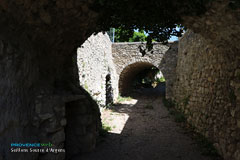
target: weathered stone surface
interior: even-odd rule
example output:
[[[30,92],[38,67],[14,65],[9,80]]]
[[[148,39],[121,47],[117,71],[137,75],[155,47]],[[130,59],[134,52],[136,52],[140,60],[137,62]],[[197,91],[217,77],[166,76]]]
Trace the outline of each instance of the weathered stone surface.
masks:
[[[91,133],[90,133],[86,135],[81,137],[78,137],[78,139],[81,143],[82,144],[81,149],[82,152],[88,152],[94,149],[96,142],[96,135],[95,135]]]
[[[141,52],[140,53],[140,48],[144,48],[146,47],[146,43],[138,42],[122,42],[120,43],[113,43],[112,46],[112,52],[114,60],[114,64],[116,64],[117,75],[118,74],[119,76],[124,69],[124,68],[132,64],[139,62],[144,62],[152,64],[154,66],[158,67],[164,55],[167,51],[169,48],[169,46],[161,44],[162,43],[154,43],[153,50],[149,52],[148,52],[143,56]]]
[[[65,141],[65,133],[63,129],[59,131],[52,136],[52,142],[53,144],[58,146],[59,144]]]
[[[67,124],[65,128],[65,133],[66,137],[65,142],[65,147],[67,151],[66,158],[70,158],[74,156],[76,154],[87,151],[91,151],[95,147],[96,143],[96,139],[98,134],[99,128],[101,124],[100,119],[100,115],[99,108],[96,102],[95,103],[89,95],[86,99],[79,101],[79,100],[71,102],[66,103],[66,114]],[[94,130],[87,130],[88,126],[92,126],[92,125],[96,126]],[[92,135],[91,143],[85,137],[89,136],[87,135]],[[83,113],[81,107],[85,108],[84,112]]]
[[[112,58],[112,48],[111,46],[112,44],[107,34],[99,33],[97,35],[93,35],[90,37],[88,39],[82,46],[78,48],[77,53],[77,57],[79,73],[79,77],[80,85],[87,90],[92,97],[102,106],[106,106],[106,96],[107,92],[106,91],[107,75],[110,75],[110,81],[112,88],[112,97],[114,101],[117,98],[118,94],[118,90],[116,78],[116,71]]]
[[[66,126],[67,122],[67,120],[65,118],[60,121],[61,126]]]
[[[53,115],[49,113],[45,113],[47,114],[39,114],[39,118],[43,121],[51,118],[52,116],[53,118]]]
[[[133,79],[140,71],[153,66],[157,67],[163,74],[166,80],[166,95],[167,97],[171,95],[171,90],[173,81],[174,81],[176,65],[177,61],[177,42],[171,43],[167,45],[163,45],[162,43],[154,43],[153,50],[148,52],[143,56],[141,52],[140,53],[140,48],[145,48],[147,44],[139,42],[135,42],[131,43],[113,43],[112,47],[113,59],[114,63],[116,66],[117,80],[120,94],[123,94],[130,89],[130,84]]]
[[[1,16],[0,21],[0,81],[1,85],[0,90],[1,95],[0,102],[0,106],[1,110],[0,115],[1,119],[0,128],[0,155],[5,159],[29,159],[33,160],[38,159],[39,155],[33,153],[25,154],[21,153],[17,154],[12,154],[9,152],[10,144],[16,142],[39,142],[43,139],[51,143],[51,137],[47,136],[47,128],[53,132],[63,128],[59,122],[63,119],[65,112],[65,103],[64,98],[70,96],[88,94],[79,88],[76,61],[74,65],[72,58],[76,53],[77,46],[83,43],[94,31],[96,20],[96,14],[89,7],[91,1],[68,1],[62,0],[56,3],[56,1],[21,1],[0,1],[0,12]],[[39,116],[41,117],[40,113],[44,115],[49,113],[48,117],[43,117],[44,121],[40,120]],[[54,158],[49,158],[47,154],[40,157],[47,159],[56,159]],[[91,102],[88,107],[93,108]],[[71,5],[73,8],[67,10]]]
[[[81,133],[77,136],[84,136],[92,132],[95,136],[96,139],[98,129],[99,121],[100,121],[99,116],[100,116],[98,108],[95,103],[93,103],[91,98],[86,95],[82,99],[82,96],[78,96],[74,95],[72,97],[69,95],[66,97],[58,95],[50,96],[44,96],[42,95],[37,98],[36,102],[34,122],[39,129],[38,136],[39,141],[43,143],[50,142],[58,149],[64,148],[69,150],[68,146],[63,145],[66,141],[65,137],[71,136],[71,131],[69,134],[68,127],[69,125],[77,128],[72,130],[78,132],[76,133]],[[53,159],[58,158],[62,159],[65,155],[65,153],[58,154],[48,153],[46,154],[42,154],[38,159]],[[86,131],[86,126],[90,124],[96,126],[95,130]],[[65,113],[69,106],[74,108],[73,113],[71,113],[70,118],[68,113]],[[90,119],[84,117],[96,117]],[[68,101],[66,104],[66,100],[75,100],[73,101]],[[78,130],[83,128],[83,130],[81,131]],[[81,119],[78,122],[77,119]],[[83,145],[80,142],[79,145]],[[76,121],[71,121],[75,119]],[[69,140],[70,143],[73,142]],[[93,147],[95,144],[92,144]],[[81,99],[77,99],[77,97]]]
[[[71,1],[67,0],[51,1],[19,0],[15,1],[3,0],[0,3],[0,93],[1,120],[0,125],[0,154],[3,159],[29,159],[33,160],[38,159],[39,154],[9,154],[9,144],[20,140],[23,142],[35,142],[43,139],[52,141],[47,135],[46,126],[38,119],[40,113],[52,113],[57,110],[49,120],[57,119],[56,129],[65,114],[64,108],[66,101],[62,99],[67,95],[78,95],[80,94],[89,95],[78,87],[77,66],[72,63],[72,58],[75,53],[77,46],[83,43],[95,30],[97,18],[97,14],[90,9],[90,5],[93,1]],[[176,98],[178,102],[190,95],[189,100],[189,104],[183,108],[190,114],[188,121],[195,125],[199,131],[219,143],[219,151],[228,159],[239,159],[239,144],[234,154],[234,146],[230,146],[229,144],[239,140],[239,129],[236,129],[237,125],[236,118],[240,119],[239,77],[235,72],[239,67],[239,50],[240,32],[239,9],[234,10],[230,6],[230,0],[222,0],[211,2],[205,14],[197,17],[183,17],[183,24],[200,34],[206,39],[198,38],[194,39],[194,44],[192,44],[192,36],[185,36],[185,44],[190,44],[181,46],[181,55],[178,65],[179,70],[177,70]],[[94,117],[99,117],[96,106],[93,104],[91,99],[86,98],[88,102],[91,112],[96,111]],[[44,155],[42,159],[54,159],[51,155],[51,158]],[[233,114],[235,118],[231,118]],[[97,118],[95,122],[98,123]]]
[[[169,48],[165,54],[164,55],[161,62],[160,63],[158,67],[162,72],[165,78],[166,82],[166,98],[174,97],[173,96],[173,85],[176,80],[176,72],[178,56],[178,41],[177,41],[170,44],[169,43]]]
[[[198,34],[188,31],[180,40],[179,45],[178,60],[176,72],[176,80],[174,83],[174,100],[178,103],[179,109],[185,112],[189,123],[196,127],[196,130],[204,135],[214,142],[220,154],[226,159],[231,159],[238,160],[239,147],[236,147],[240,133],[238,121],[239,109],[240,101],[238,100],[237,89],[240,82],[237,77],[237,73],[240,65],[239,56],[237,52],[229,52],[228,48],[225,50],[208,43],[208,41]]]
[[[183,23],[187,28],[191,28],[194,32],[199,34],[203,36],[207,42],[208,44],[212,44],[218,48],[224,49],[228,49],[233,52],[235,52],[240,49],[239,43],[240,39],[240,26],[240,14],[238,5],[238,1],[220,0],[221,1],[216,0],[214,1],[210,1],[210,3],[205,7],[207,7],[207,11],[203,14],[199,16],[183,16]],[[234,5],[237,7],[235,9],[231,6]]]
[[[146,48],[145,44],[140,42],[132,43],[111,43],[108,36],[101,33],[96,34],[98,35],[92,35],[78,50],[78,61],[79,75],[80,85],[86,89],[97,102],[101,105],[106,105],[106,92],[107,94],[106,85],[107,75],[110,75],[111,84],[113,100],[117,99],[119,92],[123,95],[124,90],[128,90],[131,83],[132,78],[140,71],[146,68],[154,66],[160,69],[163,73],[165,77],[166,81],[166,93],[167,97],[172,94],[171,90],[174,79],[177,60],[177,42],[166,45],[159,43],[154,43],[154,47],[152,53],[148,52],[146,55],[142,56],[139,47]]]

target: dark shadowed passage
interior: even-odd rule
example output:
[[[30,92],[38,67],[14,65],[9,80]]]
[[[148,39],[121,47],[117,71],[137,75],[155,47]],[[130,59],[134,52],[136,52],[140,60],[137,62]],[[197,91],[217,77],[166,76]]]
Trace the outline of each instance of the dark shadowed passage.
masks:
[[[161,71],[156,67],[152,64],[147,62],[136,62],[138,63],[131,64],[124,68],[120,75],[119,82],[119,93],[124,96],[128,96],[129,95],[133,92],[141,92],[142,89],[146,90],[149,89],[152,91],[155,91],[155,94],[162,92],[161,94],[165,94],[165,79]]]

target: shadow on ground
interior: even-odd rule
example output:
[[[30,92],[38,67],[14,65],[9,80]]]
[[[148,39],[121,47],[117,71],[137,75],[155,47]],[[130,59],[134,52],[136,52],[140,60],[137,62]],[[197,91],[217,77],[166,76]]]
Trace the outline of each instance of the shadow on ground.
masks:
[[[135,92],[131,95],[134,99],[137,99],[137,104],[132,104],[129,102],[113,105],[112,111],[120,115],[125,113],[129,116],[127,121],[124,126],[123,131],[119,134],[109,133],[97,146],[94,152],[80,155],[75,158],[75,160],[209,160],[209,157],[205,157],[201,154],[193,140],[186,135],[184,130],[177,125],[169,116],[167,109],[162,105],[162,94],[161,89],[157,90],[149,89],[142,89]]]

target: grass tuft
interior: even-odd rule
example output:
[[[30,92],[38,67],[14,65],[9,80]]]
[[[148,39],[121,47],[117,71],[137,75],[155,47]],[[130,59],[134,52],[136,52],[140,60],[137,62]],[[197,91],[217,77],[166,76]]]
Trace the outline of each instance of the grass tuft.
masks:
[[[128,101],[132,100],[132,97],[126,97],[118,96],[117,101],[118,102]]]
[[[108,132],[112,130],[112,128],[108,125],[106,123],[102,122],[102,127],[99,132],[99,136],[103,137],[107,136]]]

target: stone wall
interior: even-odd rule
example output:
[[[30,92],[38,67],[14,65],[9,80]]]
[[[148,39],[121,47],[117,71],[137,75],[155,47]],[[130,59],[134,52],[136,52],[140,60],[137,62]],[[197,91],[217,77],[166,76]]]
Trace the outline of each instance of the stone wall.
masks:
[[[163,73],[166,79],[166,85],[167,97],[172,95],[172,84],[175,78],[175,73],[177,58],[177,42],[171,43],[164,45],[160,43],[154,43],[154,47],[152,52],[148,52],[143,57],[139,47],[144,49],[146,44],[141,42],[121,43],[111,43],[107,34],[99,33],[96,35],[92,35],[82,46],[78,48],[78,53],[77,58],[78,64],[80,85],[87,90],[94,99],[102,106],[106,105],[106,101],[108,101],[107,94],[110,91],[106,91],[107,86],[106,77],[110,75],[110,86],[112,94],[113,101],[115,101],[119,93],[119,89],[126,88],[128,91],[130,82],[138,72],[147,68],[154,66],[160,69]]]
[[[114,43],[112,46],[113,61],[116,66],[117,76],[117,80],[120,92],[125,92],[122,90],[128,90],[131,79],[133,79],[136,74],[145,69],[154,66],[158,68],[163,74],[166,80],[166,97],[170,96],[172,93],[172,84],[175,78],[175,72],[177,60],[177,42],[171,42],[167,45],[163,45],[162,43],[154,43],[153,50],[149,52],[147,51],[144,57],[140,51],[140,48],[145,50],[146,45],[145,43],[137,42],[132,42],[128,43],[124,43]]]
[[[39,95],[35,102],[35,110],[32,125],[38,129],[37,140],[41,143],[52,143],[53,147],[50,148],[61,149],[65,152],[53,153],[49,153],[41,154],[35,153],[34,158],[41,160],[53,159],[62,160],[73,157],[75,155],[80,153],[92,151],[95,147],[99,129],[101,125],[100,118],[100,114],[98,106],[87,93],[87,92],[83,90],[81,95],[71,95],[66,96],[58,95]]]
[[[140,51],[140,47],[145,50],[145,43],[138,42],[114,43],[112,44],[107,34],[99,33],[96,35],[92,35],[82,46],[78,48],[78,53],[77,58],[78,64],[80,85],[87,90],[94,99],[102,106],[106,105],[107,96],[106,85],[107,84],[106,79],[107,75],[110,75],[110,81],[112,92],[113,102],[118,97],[119,91],[122,92],[122,88],[130,89],[129,87],[130,82],[138,72],[147,68],[154,66],[160,69],[165,77],[166,81],[166,96],[168,97],[172,95],[172,85],[175,80],[175,74],[177,59],[177,42],[172,43],[172,42],[167,45],[164,45],[160,43],[155,43],[152,51],[146,53],[143,57]]]
[[[166,80],[166,93],[165,97],[168,98],[172,97],[173,95],[173,87],[174,83],[176,80],[176,70],[177,66],[178,52],[178,41],[176,41],[174,42],[169,44],[169,48],[165,54],[164,55],[161,62],[160,63],[158,67],[162,72]]]
[[[126,66],[139,62],[145,62],[150,63],[157,67],[158,67],[163,57],[163,56],[169,48],[167,45],[164,45],[160,43],[154,43],[153,50],[153,52],[148,52],[143,56],[141,52],[139,47],[143,48],[141,49],[145,49],[145,47],[146,43],[138,42],[122,42],[118,43],[113,43],[112,48],[113,59],[115,64],[116,64],[116,71],[119,76]]]
[[[189,31],[180,39],[179,46],[178,60],[176,74],[176,81],[174,85],[174,100],[177,102],[178,106],[185,114],[189,123],[196,127],[196,130],[211,140],[221,155],[223,155],[224,159],[239,160],[240,158],[240,67],[240,58],[239,54],[230,48],[225,47],[225,50],[219,47],[211,45],[203,38],[199,35]]]
[[[63,159],[64,155],[54,154],[24,153],[10,153],[11,143],[46,143],[50,142],[60,148],[65,147],[61,145],[66,142],[67,134],[62,131],[69,124],[64,112],[64,107],[69,106],[64,104],[77,100],[81,101],[80,109],[82,105],[88,107],[86,115],[92,114],[95,118],[90,122],[98,129],[100,118],[99,113],[93,100],[89,98],[81,99],[82,95],[88,97],[90,96],[80,88],[76,72],[76,65],[72,58],[76,53],[77,46],[83,43],[96,29],[97,14],[89,8],[91,1],[69,1],[65,0],[56,2],[50,1],[33,1],[20,1],[11,3],[8,1],[0,1],[0,11],[1,15],[0,22],[0,91],[0,108],[1,110],[0,115],[1,119],[0,124],[0,160],[7,160],[15,159],[24,160],[49,159]],[[97,134],[97,130],[92,130],[88,129],[83,133],[92,135]],[[80,124],[81,119],[86,117],[80,114],[78,122],[79,126],[88,126],[88,122],[84,125]],[[84,142],[79,142],[84,139],[84,135],[79,137],[76,143],[84,144]],[[80,127],[85,129],[90,127]],[[67,6],[65,2],[69,2]],[[80,153],[82,150],[78,148]]]
[[[93,1],[89,0],[83,1],[71,1],[67,0],[55,1],[49,1],[21,0],[17,1],[1,0],[0,5],[0,96],[0,106],[1,110],[0,115],[0,159],[38,159],[39,154],[10,154],[9,149],[10,143],[19,141],[26,142],[37,142],[41,140],[42,134],[45,141],[52,141],[55,133],[62,137],[61,126],[59,132],[51,133],[47,134],[44,125],[53,118],[53,122],[57,120],[56,126],[64,124],[64,119],[62,115],[56,115],[60,112],[51,109],[57,108],[61,109],[65,103],[75,106],[75,102],[65,101],[65,97],[73,97],[88,94],[79,90],[77,74],[73,73],[74,68],[72,57],[76,52],[76,47],[81,44],[97,29],[96,24],[99,20],[98,13],[92,10],[92,5]],[[181,48],[180,55],[186,54],[186,59],[180,58],[178,65],[176,89],[176,100],[179,101],[192,92],[189,98],[189,106],[183,107],[185,111],[193,114],[189,119],[196,125],[199,131],[212,138],[226,159],[232,159],[231,156],[235,159],[239,159],[239,75],[239,51],[240,47],[239,43],[240,39],[239,10],[237,1],[222,0],[212,2],[207,8],[207,12],[200,16],[181,16],[183,20],[183,24],[205,37],[209,43],[215,45],[215,47],[208,45],[202,38],[190,37],[183,39],[183,45],[189,45],[186,49],[187,53]],[[91,110],[95,108],[94,102],[90,99],[84,100],[78,99],[90,108],[86,111],[89,115]],[[50,115],[44,116],[45,108],[50,113],[52,118],[41,121]],[[188,10],[188,7],[177,7],[183,12]],[[197,53],[205,53],[197,57]],[[103,8],[97,11],[104,12]],[[113,16],[107,12],[109,17]],[[219,48],[226,49],[220,51]],[[37,108],[41,108],[39,113]],[[45,134],[49,136],[46,139]],[[105,19],[109,18],[101,16]],[[61,140],[56,143],[61,143]]]
[[[77,53],[77,58],[79,71],[79,75],[80,85],[86,89],[90,94],[99,104],[103,106],[106,105],[106,91],[107,83],[111,84],[110,88],[112,88],[112,98],[114,101],[117,97],[118,91],[118,89],[116,81],[116,72],[115,67],[112,60],[112,44],[107,34],[99,33],[97,35],[93,35],[90,37],[88,39],[82,46],[78,48]],[[110,79],[105,77],[107,77],[107,74],[110,78]]]
[[[85,151],[90,151],[95,145],[96,139],[100,125],[100,116],[98,106],[84,90],[76,87],[74,91],[65,90],[65,92],[61,86],[60,90],[49,87],[49,83],[53,82],[54,74],[50,68],[48,72],[44,72],[43,66],[47,67],[47,66],[51,67],[51,63],[47,65],[40,65],[37,61],[41,62],[41,58],[37,56],[38,52],[26,37],[18,35],[22,39],[10,39],[7,35],[1,34],[0,39],[0,53],[1,57],[0,62],[3,67],[0,67],[1,72],[0,77],[1,89],[0,107],[1,105],[0,142],[0,159],[33,159],[31,160],[40,159],[65,159],[65,155],[71,156],[75,153],[68,152],[73,149],[65,145],[70,143],[72,147],[76,143],[85,149],[75,147],[79,153]],[[10,153],[11,143],[38,143],[51,143],[55,146],[51,148],[60,149],[66,149],[66,153],[61,153],[57,154],[53,153]],[[74,104],[82,111],[77,115],[71,114],[73,115],[67,117],[66,112],[71,105],[66,105],[76,101],[78,102]],[[72,124],[78,125],[76,132],[72,126],[71,130],[71,131],[79,135],[79,139],[74,139],[74,143],[67,139],[66,138],[70,135],[67,130],[68,126],[74,125]],[[69,121],[69,117],[73,117],[77,119],[74,123]],[[52,60],[50,54],[47,60],[43,61],[46,63]],[[25,59],[19,59],[20,54]],[[9,97],[9,95],[15,95],[15,97]],[[41,81],[43,77],[46,81]],[[42,85],[39,90],[39,84]],[[23,99],[27,97],[28,101]],[[5,54],[5,58],[1,56]],[[92,136],[86,139],[90,135]]]

